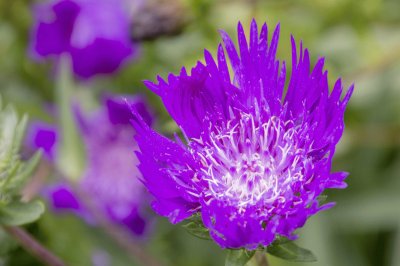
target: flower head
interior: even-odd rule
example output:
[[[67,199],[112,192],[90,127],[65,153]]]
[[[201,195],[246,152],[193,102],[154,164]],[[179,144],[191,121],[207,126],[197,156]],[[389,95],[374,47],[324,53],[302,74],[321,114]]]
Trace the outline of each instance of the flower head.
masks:
[[[151,124],[152,117],[145,102],[140,97],[118,97],[114,96],[105,98],[103,107],[86,118],[78,108],[75,113],[83,139],[85,145],[87,165],[84,173],[78,184],[80,191],[92,202],[95,209],[115,223],[125,226],[137,235],[143,234],[147,224],[145,210],[148,205],[148,196],[144,186],[139,180],[140,174],[134,163],[137,159],[134,152],[137,148],[136,144],[132,142],[134,133],[129,121],[132,117],[130,109],[133,105],[145,117],[146,123]],[[49,189],[50,199],[56,210],[72,210],[90,222],[94,220],[84,201],[75,192],[69,184],[59,183]],[[30,139],[34,141],[31,145],[43,148],[44,152],[50,155],[56,155],[53,150],[57,148],[58,140],[55,128],[37,122],[31,129]],[[55,141],[52,136],[56,136]],[[53,128],[53,134],[50,133]]]
[[[310,73],[309,52],[300,45],[299,55],[292,37],[292,72],[285,96],[286,66],[275,59],[279,36],[279,24],[269,42],[266,23],[259,32],[255,20],[251,24],[249,44],[246,39],[242,25],[238,25],[238,50],[226,32],[221,32],[226,52],[229,58],[232,74],[230,73],[223,46],[219,45],[216,62],[209,52],[205,50],[205,63],[198,62],[189,75],[184,67],[179,75],[169,75],[167,82],[159,77],[158,84],[146,82],[147,86],[161,98],[169,113],[182,130],[187,142],[169,140],[155,132],[137,115],[133,123],[137,133],[136,138],[140,148],[138,156],[145,184],[154,197],[153,208],[159,214],[168,217],[172,223],[177,223],[196,213],[200,213],[204,224],[209,230],[212,238],[223,248],[241,248],[254,249],[261,245],[267,247],[278,235],[293,238],[294,230],[303,226],[307,218],[321,210],[331,207],[332,203],[320,205],[317,199],[326,188],[345,188],[344,178],[348,175],[343,172],[331,173],[331,165],[336,145],[342,134],[344,125],[343,120],[344,111],[353,89],[349,90],[341,101],[342,85],[339,79],[330,93],[328,83],[327,72],[323,70],[324,60],[320,58]]]
[[[35,25],[32,32],[31,43],[31,52],[35,57],[40,58],[51,56],[58,56],[66,52],[71,57],[72,65],[75,74],[82,78],[89,78],[97,74],[104,74],[114,72],[124,60],[130,56],[134,49],[129,36],[129,21],[128,14],[124,9],[124,2],[121,0],[53,0],[36,6],[35,5],[34,12]]]

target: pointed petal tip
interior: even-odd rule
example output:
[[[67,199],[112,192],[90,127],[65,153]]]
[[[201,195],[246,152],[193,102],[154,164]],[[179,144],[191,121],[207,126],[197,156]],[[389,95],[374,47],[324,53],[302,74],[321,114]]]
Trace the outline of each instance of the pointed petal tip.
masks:
[[[149,89],[153,92],[157,94],[159,93],[157,93],[159,90],[159,85],[153,82],[154,81],[147,80],[143,80],[143,84]],[[164,80],[159,76],[157,76],[158,82],[159,83],[164,82]]]
[[[348,90],[348,92],[350,95],[350,97],[353,92],[355,87],[355,85],[356,84],[352,83]]]
[[[140,131],[146,130],[149,129],[149,126],[141,115],[139,111],[136,107],[132,105],[128,105],[129,108],[132,114],[132,118],[129,121],[132,126],[136,132],[135,137],[136,140],[138,138],[136,137]]]
[[[277,23],[274,30],[274,34],[272,35],[275,35],[276,34],[278,38],[279,38],[281,26],[280,23]]]
[[[183,76],[187,76],[187,72],[185,67],[182,67],[180,71],[180,75]],[[171,73],[170,75],[169,73],[169,78],[170,76],[175,77],[175,75]],[[197,65],[199,62],[198,60]]]
[[[239,29],[239,28],[243,30],[243,25],[241,21],[240,22],[239,20],[237,25],[238,29]]]
[[[275,28],[274,32],[274,36],[276,33],[277,37],[279,37],[280,33],[280,27],[281,29],[280,24],[281,23],[278,23]]]
[[[323,205],[321,205],[318,209],[318,211],[322,211],[327,210],[335,206],[336,204],[336,202],[330,202]]]
[[[158,85],[156,82],[149,80],[144,80],[143,82],[146,86],[148,85],[154,87],[158,87],[160,83],[161,84],[166,84],[165,80],[159,75],[158,76],[157,74],[156,79],[158,83]]]
[[[149,85],[156,85],[150,80],[144,80],[142,81],[144,85],[148,86]]]
[[[227,32],[225,30],[221,29],[218,30],[218,31],[222,38],[223,37],[228,36]]]
[[[268,35],[268,26],[266,22],[264,22],[261,27],[261,28],[260,36],[264,35],[262,34]]]
[[[252,18],[251,22],[251,26],[249,27],[253,28],[257,28],[257,23],[255,18]]]
[[[349,88],[347,91],[347,92],[342,102],[342,105],[345,106],[346,106],[350,99],[353,93],[354,89],[354,82]]]
[[[317,63],[314,65],[321,65],[321,69],[323,69],[324,64],[325,66],[325,61],[326,61],[325,57],[322,56],[317,59]],[[325,70],[326,72],[328,71],[326,70]]]

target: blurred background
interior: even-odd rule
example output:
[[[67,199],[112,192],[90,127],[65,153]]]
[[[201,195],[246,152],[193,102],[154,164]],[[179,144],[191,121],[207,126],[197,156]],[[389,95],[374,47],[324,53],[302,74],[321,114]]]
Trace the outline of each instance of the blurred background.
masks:
[[[290,34],[309,48],[313,63],[320,55],[325,57],[331,85],[339,77],[343,77],[345,88],[355,82],[356,88],[345,115],[346,127],[344,135],[338,147],[333,166],[334,170],[344,170],[350,172],[347,189],[328,191],[328,199],[337,202],[336,207],[311,218],[299,232],[299,243],[314,252],[318,259],[314,264],[290,263],[270,257],[271,266],[297,265],[334,266],[376,265],[389,266],[400,266],[400,36],[400,0],[394,0],[212,0],[161,0],[152,2],[139,12],[132,12],[130,32],[137,48],[134,58],[125,62],[116,72],[83,80],[76,78],[77,94],[81,100],[98,101],[103,93],[140,94],[146,96],[156,116],[155,127],[167,135],[179,131],[166,112],[159,99],[146,88],[142,81],[146,79],[155,80],[158,74],[165,78],[169,72],[178,73],[183,65],[189,68],[203,58],[203,48],[209,49],[214,55],[219,41],[218,29],[224,29],[234,37],[239,19],[247,30],[251,19],[255,17],[259,25],[266,20],[270,28],[281,22],[281,34],[278,57],[290,62]],[[44,106],[55,104],[55,87],[54,62],[33,60],[28,51],[33,24],[32,6],[41,1],[25,0],[0,0],[0,92],[5,102],[14,104],[19,113],[28,113],[31,120],[55,121]],[[91,226],[71,213],[55,214],[50,207],[43,217],[26,228],[47,247],[71,265],[139,265],[100,228]],[[226,252],[212,242],[195,238],[189,234],[182,227],[171,225],[166,218],[158,218],[151,224],[151,232],[139,241],[151,255],[168,265],[178,266],[223,265]],[[4,233],[0,231],[0,265],[41,265]],[[45,182],[50,182],[54,177],[50,175]]]

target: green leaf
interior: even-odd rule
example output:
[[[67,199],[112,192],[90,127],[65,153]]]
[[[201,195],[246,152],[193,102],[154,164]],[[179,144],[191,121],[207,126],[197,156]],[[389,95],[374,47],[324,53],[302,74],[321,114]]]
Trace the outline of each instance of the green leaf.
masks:
[[[28,121],[28,117],[25,113],[19,121],[15,128],[15,132],[14,141],[12,146],[12,150],[13,154],[15,154],[18,159],[19,157],[19,152],[25,133]],[[17,117],[16,111],[14,109],[13,111]]]
[[[317,198],[319,205],[321,205],[326,202],[328,196],[326,195],[321,195],[317,197]]]
[[[225,266],[243,266],[252,258],[255,253],[255,251],[251,251],[244,249],[238,249],[236,250],[232,249],[228,251],[225,262]]]
[[[211,240],[211,238],[209,234],[209,230],[208,229],[204,227],[201,217],[198,215],[196,214],[186,220],[188,222],[182,226],[191,234],[196,237],[201,238],[199,239]]]
[[[292,241],[292,240],[289,239],[283,236],[278,236],[280,235],[276,236],[274,241],[273,241],[272,245],[278,245],[285,244]]]
[[[33,157],[26,162],[21,160],[19,152],[24,135],[28,120],[27,115],[23,115],[20,119],[13,106],[9,105],[3,110],[0,102],[0,206],[6,204],[18,194],[26,179],[30,177],[35,169],[39,162],[41,153],[37,152]]]
[[[272,255],[285,260],[297,262],[313,262],[317,260],[313,253],[310,251],[306,249],[302,248],[298,246],[293,242],[286,242],[288,243],[278,244],[273,244],[267,247],[267,252]]]
[[[7,170],[14,161],[18,159],[18,153],[15,153],[15,148],[18,144],[18,133],[17,135],[16,130],[18,123],[18,119],[17,115],[15,111],[11,106],[7,106],[4,110],[0,110],[0,174],[2,178],[6,176]]]
[[[18,172],[13,176],[11,182],[8,187],[7,190],[19,190],[25,182],[33,173],[40,161],[42,153],[41,151],[37,151],[29,160],[25,162],[18,168]]]
[[[33,201],[28,203],[16,202],[12,202],[9,204],[0,208],[0,224],[5,225],[14,226],[18,226],[33,222],[39,218],[44,212],[45,208],[43,203],[39,201]]]

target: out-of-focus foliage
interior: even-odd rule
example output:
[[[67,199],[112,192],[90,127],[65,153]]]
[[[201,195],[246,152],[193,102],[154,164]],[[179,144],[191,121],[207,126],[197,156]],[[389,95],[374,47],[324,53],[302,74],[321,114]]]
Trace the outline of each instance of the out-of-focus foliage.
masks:
[[[21,143],[23,139],[27,123],[27,116],[23,116],[20,120],[15,110],[10,104],[3,109],[0,97],[0,225],[22,225],[37,220],[44,211],[44,207],[42,203],[38,201],[28,202],[21,202],[21,189],[28,177],[30,177],[38,163],[40,158],[40,152],[37,152],[32,158],[25,162],[21,161],[20,150]]]
[[[158,116],[158,127],[167,134],[177,131],[159,100],[144,87],[142,80],[147,79],[155,80],[157,73],[165,77],[170,72],[178,72],[182,66],[191,66],[201,59],[204,47],[215,53],[219,41],[218,30],[222,28],[233,35],[238,20],[242,21],[246,29],[253,16],[258,22],[267,21],[270,28],[280,21],[282,31],[278,57],[290,61],[290,33],[302,41],[310,50],[313,62],[320,56],[325,56],[331,83],[337,75],[343,77],[345,84],[356,83],[356,88],[346,114],[346,130],[335,157],[334,169],[350,171],[347,189],[330,193],[329,198],[337,202],[337,206],[310,219],[301,231],[298,242],[313,251],[319,261],[312,263],[291,263],[269,256],[271,266],[297,265],[334,266],[374,265],[395,266],[400,264],[400,64],[400,0],[231,0],[184,0],[188,13],[188,24],[180,34],[142,43],[140,56],[117,75],[105,78],[101,77],[81,85],[79,96],[83,99],[93,99],[86,96],[92,92],[97,95],[105,91],[124,93],[141,93],[147,95]],[[34,1],[22,0],[0,0],[0,89],[7,102],[13,102],[19,112],[28,112],[32,118],[39,118],[48,121],[52,119],[44,107],[54,102],[54,70],[51,66],[37,63],[27,56],[27,47],[31,22],[30,4]],[[27,228],[47,246],[72,265],[89,265],[97,260],[107,261],[112,265],[134,265],[128,255],[122,251],[98,228],[90,228],[74,217],[47,213],[44,218]],[[221,250],[212,242],[193,237],[182,227],[170,225],[164,218],[154,223],[154,232],[146,240],[141,240],[151,254],[169,265],[179,266],[222,265],[227,252]],[[40,265],[21,249],[15,249],[7,255],[7,265]],[[10,242],[0,236],[0,252]]]

